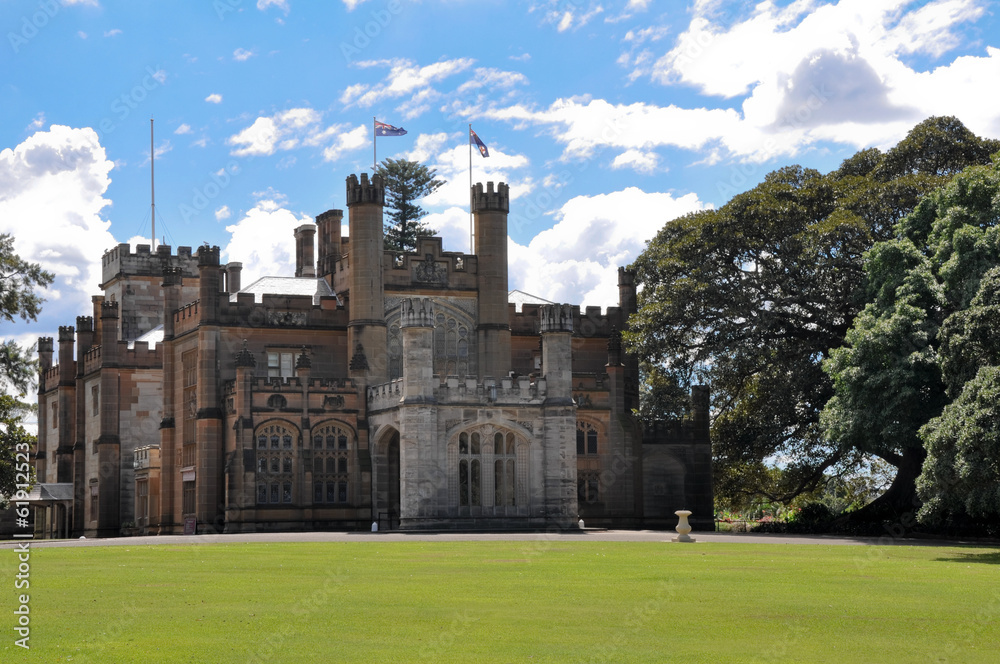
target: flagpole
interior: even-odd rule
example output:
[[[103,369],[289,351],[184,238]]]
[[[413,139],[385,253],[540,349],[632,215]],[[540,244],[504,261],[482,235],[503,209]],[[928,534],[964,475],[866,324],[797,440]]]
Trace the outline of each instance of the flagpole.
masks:
[[[155,175],[154,166],[155,154],[153,128],[154,119],[150,118],[150,142],[151,148],[150,152],[151,170],[151,240],[152,249],[155,253],[156,248],[155,227]]]
[[[377,143],[376,118],[377,117],[373,116],[373,168],[372,175],[374,178],[377,162]]]
[[[469,133],[468,137],[469,145],[469,172],[470,194],[470,254],[475,254],[474,233],[474,227],[472,207],[472,188],[473,184],[472,169],[472,134],[471,123],[469,123]]]

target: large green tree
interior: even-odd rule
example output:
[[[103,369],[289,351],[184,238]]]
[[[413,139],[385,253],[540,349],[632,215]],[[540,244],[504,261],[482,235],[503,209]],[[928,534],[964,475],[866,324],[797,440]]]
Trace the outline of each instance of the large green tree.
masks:
[[[834,351],[826,367],[835,382],[836,392],[822,416],[831,439],[862,447],[877,446],[911,460],[882,501],[896,513],[914,509],[913,494],[904,492],[903,479],[916,483],[923,506],[920,517],[928,521],[967,517],[979,518],[1000,516],[1000,426],[995,403],[1000,385],[1000,223],[1000,162],[992,165],[966,168],[944,187],[926,197],[909,217],[898,225],[898,237],[878,244],[867,254],[868,292],[871,300],[848,334],[844,347]]]
[[[33,360],[29,351],[8,338],[0,343],[0,425],[0,496],[13,495],[16,486],[17,454],[24,452],[25,447],[34,445],[34,437],[27,433],[22,425],[23,417],[32,411],[32,406],[24,401],[33,382],[37,365]],[[55,277],[38,265],[24,260],[14,252],[13,237],[7,234],[0,234],[0,321],[13,322],[17,317],[27,321],[36,321],[43,301],[34,289],[49,285]]]
[[[648,416],[685,410],[685,403],[675,403],[696,380],[710,383],[713,395],[712,433],[717,497],[740,502],[752,497],[786,501],[816,489],[830,473],[857,467],[869,453],[899,465],[899,457],[875,446],[840,445],[824,436],[819,424],[820,413],[834,393],[832,382],[821,367],[831,348],[839,347],[867,300],[863,255],[877,242],[892,238],[896,224],[914,209],[924,195],[946,182],[960,166],[988,162],[988,154],[1000,148],[1000,142],[979,139],[953,118],[931,118],[915,127],[897,146],[884,153],[876,149],[862,150],[828,175],[793,165],[770,173],[759,186],[735,196],[719,209],[698,212],[668,222],[633,264],[640,285],[639,308],[625,336],[629,349],[658,369],[644,400],[657,404],[642,411]],[[776,462],[785,468],[781,474],[767,470]]]
[[[376,173],[384,179],[386,194],[386,206],[388,210],[385,222],[385,249],[397,251],[410,251],[415,249],[418,237],[433,235],[436,231],[420,221],[427,214],[415,201],[434,192],[446,182],[436,179],[436,171],[414,161],[387,158],[378,166]]]

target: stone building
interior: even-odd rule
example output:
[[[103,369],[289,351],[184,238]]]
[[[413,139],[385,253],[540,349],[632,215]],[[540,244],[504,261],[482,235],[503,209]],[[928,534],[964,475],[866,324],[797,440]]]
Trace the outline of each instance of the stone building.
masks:
[[[598,308],[509,299],[507,256],[508,187],[477,184],[471,193],[476,253],[445,252],[438,237],[421,238],[413,253],[383,250],[383,183],[364,175],[347,177],[348,236],[342,238],[343,211],[331,210],[295,230],[295,276],[263,278],[243,288],[240,263],[220,264],[219,247],[136,249],[121,244],[104,255],[103,295],[94,298],[94,313],[59,331],[57,365],[52,339],[40,339],[39,439],[35,466],[42,483],[72,488],[73,500],[39,509],[35,527],[75,536],[114,536],[124,531],[161,534],[370,528],[439,529],[573,528],[582,517],[589,526],[672,527],[675,509],[692,509],[695,528],[711,526],[712,504],[707,390],[696,388],[691,420],[643,429],[631,413],[638,404],[638,362],[622,353],[619,333],[636,307],[633,275],[619,269],[620,307]]]

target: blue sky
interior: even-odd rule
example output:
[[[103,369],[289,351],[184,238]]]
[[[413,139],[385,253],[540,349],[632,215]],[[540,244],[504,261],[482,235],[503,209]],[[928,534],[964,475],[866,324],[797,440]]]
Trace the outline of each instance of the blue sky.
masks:
[[[29,342],[88,312],[90,296],[98,292],[101,253],[115,244],[149,238],[149,119],[155,117],[157,233],[172,245],[218,244],[225,260],[243,261],[245,278],[291,272],[294,261],[292,229],[329,208],[344,208],[344,177],[372,168],[372,117],[408,129],[408,136],[379,140],[379,156],[418,159],[436,168],[449,184],[423,203],[449,250],[468,250],[468,123],[488,145],[491,157],[473,156],[474,180],[506,181],[511,185],[510,286],[556,301],[605,306],[616,303],[616,265],[629,263],[663,224],[684,213],[723,203],[779,166],[795,162],[827,172],[863,146],[889,147],[929,115],[956,115],[977,134],[1000,138],[1000,37],[996,3],[979,0],[794,2],[502,0],[223,0],[192,2],[89,0],[0,0],[0,232],[14,233],[18,252],[58,274],[38,324],[4,325],[0,333]]]

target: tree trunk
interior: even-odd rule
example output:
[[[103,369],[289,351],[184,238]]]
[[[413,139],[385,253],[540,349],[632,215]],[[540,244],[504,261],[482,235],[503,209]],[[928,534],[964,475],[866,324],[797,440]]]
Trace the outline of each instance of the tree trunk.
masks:
[[[838,520],[838,523],[854,523],[891,521],[900,523],[908,528],[915,524],[915,515],[921,504],[916,491],[915,481],[922,471],[922,465],[927,453],[922,446],[904,448],[899,460],[897,474],[887,491],[865,507]]]

